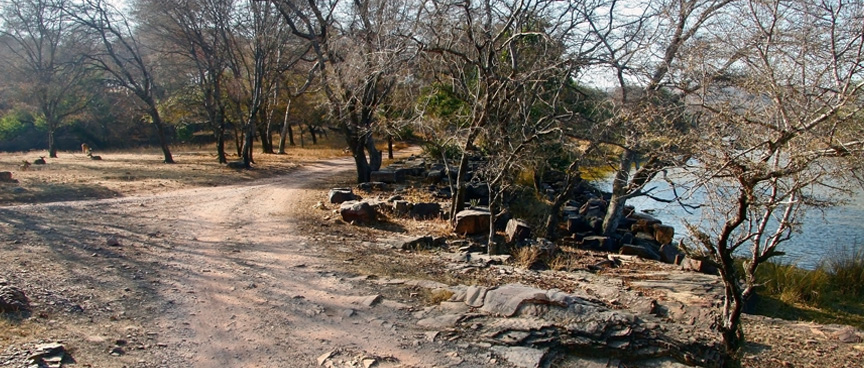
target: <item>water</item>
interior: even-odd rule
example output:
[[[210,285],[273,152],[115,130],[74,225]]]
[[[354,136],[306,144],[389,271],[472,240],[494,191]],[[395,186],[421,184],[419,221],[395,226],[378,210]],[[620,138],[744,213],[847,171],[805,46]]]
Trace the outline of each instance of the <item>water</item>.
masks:
[[[811,209],[803,216],[801,231],[793,234],[790,240],[779,245],[778,249],[787,254],[773,260],[787,263],[792,263],[804,268],[814,269],[822,259],[829,255],[859,246],[864,246],[864,191],[858,190],[846,203],[822,211]],[[668,203],[659,202],[647,197],[638,197],[628,201],[628,205],[632,205],[640,212],[646,211],[666,224],[676,227],[676,239],[683,238],[688,234],[683,222],[698,223],[702,215],[700,210],[693,210],[689,213],[677,203]],[[661,181],[651,182],[648,187],[656,187],[654,195],[663,198],[671,198],[672,194],[667,183]],[[599,183],[602,190],[610,191],[611,187],[611,178]]]

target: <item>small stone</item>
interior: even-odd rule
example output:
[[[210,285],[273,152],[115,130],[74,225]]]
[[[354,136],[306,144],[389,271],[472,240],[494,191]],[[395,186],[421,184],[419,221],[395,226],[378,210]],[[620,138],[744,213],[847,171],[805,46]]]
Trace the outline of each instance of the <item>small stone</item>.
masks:
[[[113,347],[109,352],[110,355],[115,356],[120,356],[125,354],[125,351],[120,347]]]
[[[373,358],[365,358],[361,361],[364,367],[365,368],[369,368],[377,364],[377,360]]]
[[[117,247],[121,245],[119,241],[116,237],[112,236],[106,239],[106,243],[108,246],[112,246]]]
[[[363,298],[360,302],[359,304],[369,307],[373,307],[375,305],[379,304],[383,299],[384,298],[380,295],[371,295],[373,296],[368,296]]]
[[[320,355],[317,359],[317,361],[319,366],[323,366],[325,362],[329,359],[334,355],[335,351],[330,351]]]

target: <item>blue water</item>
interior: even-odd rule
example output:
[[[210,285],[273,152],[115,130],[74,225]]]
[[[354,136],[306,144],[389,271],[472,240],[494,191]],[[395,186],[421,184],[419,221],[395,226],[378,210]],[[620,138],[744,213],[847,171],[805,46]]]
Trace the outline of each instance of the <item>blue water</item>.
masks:
[[[802,219],[801,231],[794,233],[788,241],[779,245],[778,250],[787,253],[774,261],[796,264],[801,267],[811,269],[816,267],[823,258],[835,252],[844,252],[864,245],[864,191],[859,190],[851,197],[845,198],[845,203],[821,211],[813,209],[809,210]],[[637,211],[646,211],[666,224],[675,227],[677,240],[688,236],[684,221],[698,223],[703,213],[699,210],[691,210],[692,215],[678,204],[674,203],[670,204],[659,202],[647,197],[638,197],[628,201],[628,204],[635,206]],[[661,181],[648,185],[656,187],[656,196],[663,198],[671,198],[672,194],[667,184]],[[611,189],[611,181],[600,183],[601,190]]]

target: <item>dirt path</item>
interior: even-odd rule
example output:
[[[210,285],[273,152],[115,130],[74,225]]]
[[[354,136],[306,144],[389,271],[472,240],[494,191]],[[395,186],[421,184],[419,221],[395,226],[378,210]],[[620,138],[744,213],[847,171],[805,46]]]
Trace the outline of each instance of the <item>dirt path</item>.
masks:
[[[0,276],[28,291],[37,311],[46,310],[30,321],[22,321],[19,329],[39,332],[39,340],[62,340],[78,362],[96,367],[279,367],[318,366],[317,357],[335,350],[331,361],[362,364],[364,358],[375,358],[378,366],[443,366],[466,361],[436,344],[427,343],[423,331],[414,327],[411,314],[416,308],[395,300],[375,299],[376,290],[340,270],[340,262],[331,259],[316,241],[316,233],[301,228],[301,218],[319,198],[313,198],[309,188],[323,188],[334,176],[349,174],[354,168],[350,158],[310,164],[287,176],[261,180],[248,185],[190,189],[148,196],[7,207],[0,210],[0,244],[5,260]],[[12,341],[4,354],[13,363],[19,347]]]

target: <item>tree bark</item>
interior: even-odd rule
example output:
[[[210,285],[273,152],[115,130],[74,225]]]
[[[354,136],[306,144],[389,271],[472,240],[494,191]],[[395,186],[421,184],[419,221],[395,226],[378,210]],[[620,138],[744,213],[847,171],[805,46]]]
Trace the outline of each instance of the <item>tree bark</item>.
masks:
[[[281,129],[279,145],[278,150],[278,154],[285,154],[286,134],[290,139],[290,144],[294,147],[293,132],[292,128],[289,122],[289,116],[291,100],[289,99],[286,105],[282,129]]]
[[[157,131],[157,136],[159,140],[164,159],[163,162],[169,164],[175,163],[171,154],[166,135],[164,125],[158,112],[155,106],[155,103],[151,103],[150,110],[150,114]]]
[[[52,158],[57,158],[57,151],[55,139],[55,129],[51,128],[49,128],[48,135],[48,145],[49,157]]]
[[[630,173],[630,169],[635,159],[635,153],[630,150],[625,150],[621,155],[620,165],[615,175],[611,196],[604,219],[602,227],[603,236],[608,237],[612,237],[616,232],[621,219],[623,215],[623,209],[628,198],[627,188],[629,183]]]
[[[393,136],[390,134],[389,133],[387,138],[388,140],[388,159],[392,160],[394,158],[393,151]]]

